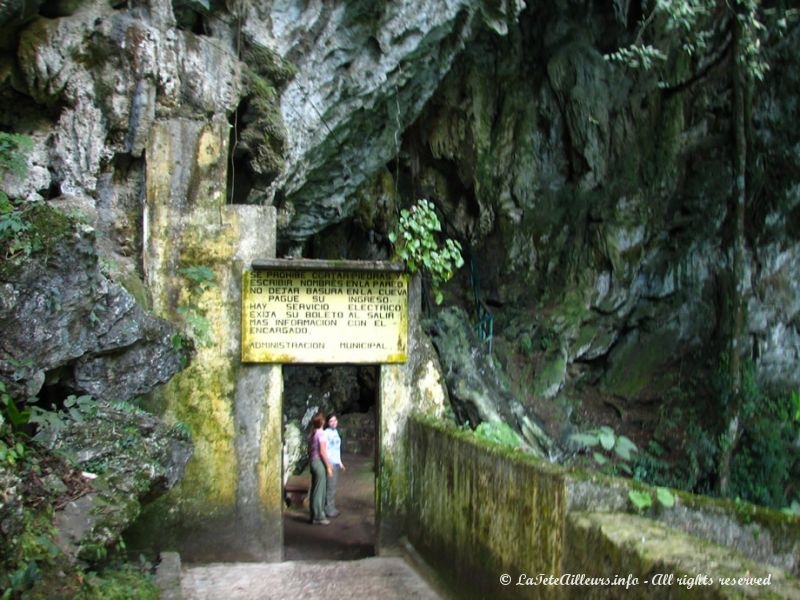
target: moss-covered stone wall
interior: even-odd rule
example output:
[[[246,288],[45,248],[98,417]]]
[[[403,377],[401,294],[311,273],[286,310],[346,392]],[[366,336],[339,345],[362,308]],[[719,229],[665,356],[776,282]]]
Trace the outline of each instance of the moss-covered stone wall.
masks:
[[[433,417],[442,417],[447,403],[447,390],[436,353],[420,326],[421,298],[421,288],[419,276],[414,276],[409,285],[408,345],[408,359],[406,363],[381,366],[379,386],[379,410],[378,473],[375,490],[376,516],[376,551],[381,554],[391,554],[399,547],[400,539],[404,533],[405,509],[408,502],[409,484],[406,442],[408,438],[407,427],[409,416],[413,411]]]
[[[575,513],[568,514],[565,526],[565,545],[563,573],[585,575],[588,585],[575,585],[563,589],[566,598],[622,598],[642,599],[659,598],[800,598],[800,583],[782,570],[749,560],[734,550],[667,527],[662,524],[636,515],[616,513]],[[598,582],[610,579],[606,586]]]
[[[137,526],[140,539],[155,539],[159,549],[177,549],[189,560],[280,560],[282,554],[281,489],[281,420],[282,382],[280,367],[269,365],[241,365],[241,276],[254,259],[275,256],[275,212],[273,207],[226,205],[228,124],[223,118],[210,123],[177,118],[154,124],[146,151],[147,201],[145,216],[145,272],[154,312],[170,320],[183,323],[196,351],[190,364],[150,399],[152,407],[169,422],[182,423],[190,432],[194,450],[182,481],[164,497],[146,509]],[[202,268],[213,275],[213,281],[200,289],[185,269]],[[192,318],[200,318],[207,328],[205,334],[192,327]],[[191,343],[186,339],[174,343]]]
[[[566,492],[563,473],[542,463],[540,468],[529,461],[517,460],[510,451],[493,445],[477,443],[469,433],[437,427],[413,417],[409,422],[409,486],[407,532],[410,541],[455,590],[458,597],[521,598],[520,587],[500,585],[500,574],[558,573],[561,565]]]
[[[797,556],[800,549],[800,519],[766,510],[742,507],[729,502],[679,493],[675,507],[658,509],[646,517],[635,514],[626,494],[633,487],[655,492],[626,480],[568,470],[480,439],[470,433],[446,427],[426,417],[415,416],[408,420],[406,529],[409,540],[460,598],[516,598],[563,597],[567,598],[800,597]],[[697,585],[680,577],[706,575],[707,585]],[[755,542],[749,545],[741,540],[746,536]]]

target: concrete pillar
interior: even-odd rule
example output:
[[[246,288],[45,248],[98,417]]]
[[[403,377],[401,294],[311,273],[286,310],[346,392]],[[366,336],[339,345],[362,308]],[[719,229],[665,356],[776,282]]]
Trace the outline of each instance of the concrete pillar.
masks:
[[[275,257],[275,208],[226,204],[226,190],[229,126],[223,118],[209,123],[177,118],[154,124],[146,151],[145,274],[155,313],[172,321],[187,323],[193,319],[208,330],[207,335],[195,336],[196,353],[190,364],[155,394],[152,403],[166,420],[186,424],[191,432],[194,450],[182,482],[146,510],[137,527],[145,540],[150,535],[164,547],[179,550],[185,560],[280,560],[282,556],[281,487],[281,445],[282,379],[280,366],[240,364],[241,275],[254,258]],[[213,272],[215,282],[202,291],[194,289],[191,277],[181,270],[201,266]]]
[[[390,555],[399,553],[400,539],[405,533],[406,506],[409,490],[409,475],[406,457],[407,443],[407,423],[409,415],[414,412],[434,417],[442,417],[448,401],[446,388],[435,350],[421,328],[421,281],[418,275],[410,280],[408,306],[408,361],[403,364],[381,365],[380,370],[379,394],[378,459],[378,473],[375,492],[376,518],[376,553],[380,555]]]

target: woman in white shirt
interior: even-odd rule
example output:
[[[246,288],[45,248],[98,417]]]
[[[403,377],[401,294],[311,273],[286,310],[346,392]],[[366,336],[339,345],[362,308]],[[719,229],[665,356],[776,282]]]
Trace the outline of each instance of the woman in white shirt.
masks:
[[[336,488],[338,479],[339,471],[344,471],[345,467],[341,460],[341,439],[337,429],[338,425],[338,420],[335,415],[331,415],[328,419],[325,433],[327,444],[327,457],[332,469],[327,472],[327,479],[325,505],[325,513],[327,517],[332,518],[340,514],[335,505]]]

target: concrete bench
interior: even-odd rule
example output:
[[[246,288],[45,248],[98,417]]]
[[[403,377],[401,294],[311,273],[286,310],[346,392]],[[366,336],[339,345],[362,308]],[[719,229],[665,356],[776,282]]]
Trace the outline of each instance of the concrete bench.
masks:
[[[306,476],[290,476],[284,487],[284,498],[287,506],[299,508],[304,507],[308,507],[308,495],[310,488],[310,478]]]

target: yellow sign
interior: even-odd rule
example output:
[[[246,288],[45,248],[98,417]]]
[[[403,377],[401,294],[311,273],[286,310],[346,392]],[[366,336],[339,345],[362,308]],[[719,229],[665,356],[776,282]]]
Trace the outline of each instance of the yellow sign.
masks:
[[[369,271],[256,270],[244,272],[242,304],[242,362],[268,363],[403,363],[407,358],[408,298],[408,275],[394,272]]]

